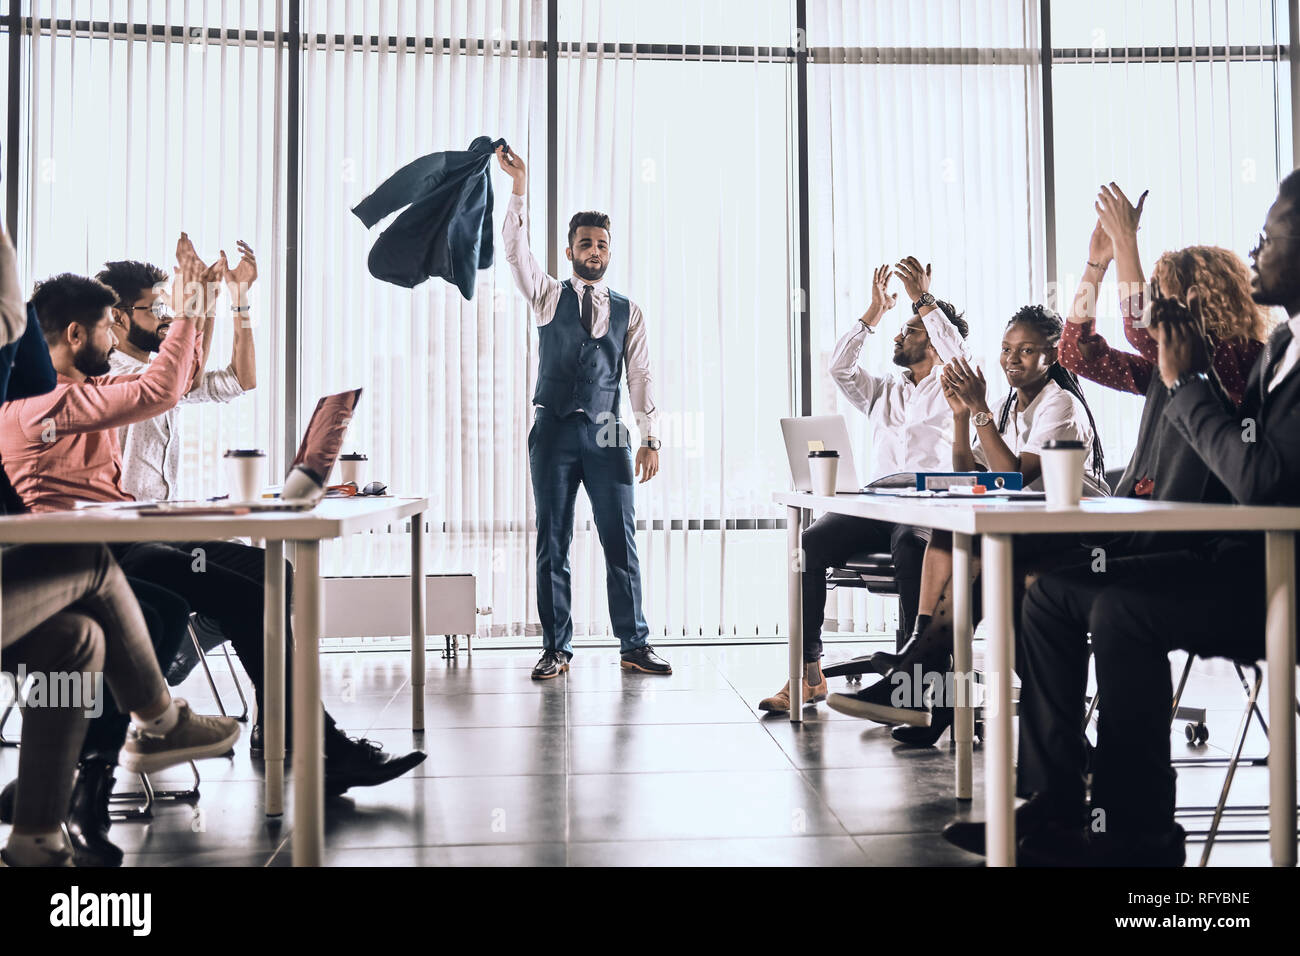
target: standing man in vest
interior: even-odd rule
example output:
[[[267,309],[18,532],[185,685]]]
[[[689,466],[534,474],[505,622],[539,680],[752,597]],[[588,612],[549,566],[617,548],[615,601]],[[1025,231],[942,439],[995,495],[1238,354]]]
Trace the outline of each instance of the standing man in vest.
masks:
[[[524,161],[505,146],[497,149],[498,161],[514,182],[503,231],[504,250],[517,284],[534,311],[539,335],[539,362],[535,420],[529,436],[530,469],[536,503],[538,611],[543,631],[543,655],[531,673],[534,680],[551,679],[566,671],[573,656],[569,555],[578,485],[585,485],[606,561],[608,602],[612,627],[620,642],[622,668],[653,674],[671,675],[671,666],[652,651],[643,614],[639,563],[635,545],[634,477],[646,482],[658,472],[660,442],[654,437],[655,417],[645,324],[640,308],[602,282],[610,257],[610,217],[598,212],[579,212],[570,220],[566,256],[572,263],[573,277],[564,282],[546,274],[528,249],[524,199],[528,180]],[[619,377],[624,369],[642,443],[636,454],[634,474],[629,432],[619,419]]]

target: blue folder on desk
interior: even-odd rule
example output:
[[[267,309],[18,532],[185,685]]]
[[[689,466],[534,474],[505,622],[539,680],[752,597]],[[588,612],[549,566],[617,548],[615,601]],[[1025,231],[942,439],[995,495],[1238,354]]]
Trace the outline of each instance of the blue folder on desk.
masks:
[[[1023,491],[1023,475],[1018,472],[937,472],[897,473],[877,479],[864,487],[863,492],[882,494],[897,494],[915,491],[934,491],[939,492],[982,485],[989,490],[1012,491]]]

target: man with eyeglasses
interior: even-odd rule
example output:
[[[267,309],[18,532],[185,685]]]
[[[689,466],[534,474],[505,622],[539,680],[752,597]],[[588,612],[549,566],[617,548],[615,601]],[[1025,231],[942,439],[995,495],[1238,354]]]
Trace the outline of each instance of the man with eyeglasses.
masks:
[[[113,375],[132,375],[144,372],[161,347],[174,315],[164,291],[169,278],[164,270],[151,264],[130,259],[106,263],[96,278],[117,293],[118,301],[112,311],[116,348],[109,357]],[[230,297],[234,329],[230,364],[225,368],[205,372],[215,323],[207,321],[202,338],[201,360],[191,385],[179,404],[228,403],[256,387],[256,360],[248,292],[258,277],[254,251],[242,241],[237,245],[242,258],[232,270],[223,251],[216,265]],[[161,414],[123,428],[119,435],[123,464],[122,487],[137,500],[168,500],[175,496],[182,448],[176,405]]]

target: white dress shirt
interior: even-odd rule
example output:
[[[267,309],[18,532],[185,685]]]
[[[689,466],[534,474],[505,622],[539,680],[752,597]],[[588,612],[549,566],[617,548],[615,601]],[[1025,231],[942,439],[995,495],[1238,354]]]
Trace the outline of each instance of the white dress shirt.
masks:
[[[139,501],[171,499],[176,493],[181,451],[181,444],[177,419],[178,407],[174,407],[162,415],[121,428],[118,435],[122,456],[122,485],[125,491]],[[205,373],[196,387],[180,399],[180,404],[227,403],[246,393],[232,367]],[[142,373],[149,365],[115,349],[109,357],[113,375],[132,375]]]
[[[1292,337],[1283,356],[1276,366],[1268,387],[1269,392],[1275,389],[1300,362],[1300,314],[1289,318],[1289,323],[1292,333]]]
[[[1092,444],[1094,436],[1086,410],[1078,398],[1052,381],[1048,381],[1026,408],[1019,412],[1013,404],[1002,439],[1009,449],[1018,458],[1023,452],[1041,457],[1045,443],[1054,440],[1076,440],[1082,442],[1087,452],[1084,467],[1084,495],[1102,498],[1110,493],[1094,476],[1094,462]],[[971,448],[976,461],[987,468],[990,466],[977,434]],[[1004,399],[989,405],[996,422],[1001,415]],[[1043,490],[1042,474],[1026,488],[1037,491]]]
[[[553,320],[564,283],[545,273],[528,248],[524,197],[512,193],[507,209],[503,230],[504,253],[518,287],[530,304],[539,328]],[[628,391],[637,427],[643,439],[655,436],[657,414],[653,399],[653,384],[645,323],[641,310],[634,302],[630,302],[628,329],[623,347]],[[593,316],[592,336],[598,338],[608,333],[610,306],[609,289],[603,281],[589,284],[575,275],[568,281],[581,301],[587,284],[592,286]]]
[[[865,339],[876,336],[860,321],[856,321],[836,345],[829,372],[847,399],[867,415],[872,425],[873,475],[879,477],[901,472],[950,471],[952,466],[953,415],[941,389],[942,364],[959,356],[969,359],[968,345],[954,325],[936,308],[920,316],[940,360],[920,383],[912,382],[910,370],[901,368],[891,376],[872,375],[859,366],[858,360]],[[892,350],[891,339],[881,336],[883,342]]]

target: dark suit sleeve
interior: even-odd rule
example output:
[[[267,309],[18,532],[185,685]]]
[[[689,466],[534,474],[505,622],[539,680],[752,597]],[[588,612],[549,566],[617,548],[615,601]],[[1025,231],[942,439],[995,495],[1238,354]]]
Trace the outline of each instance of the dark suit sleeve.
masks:
[[[368,228],[391,213],[417,201],[437,188],[447,176],[451,163],[448,157],[461,154],[435,153],[416,159],[394,173],[369,196],[351,210]]]
[[[1209,383],[1197,379],[1180,388],[1167,404],[1165,415],[1239,503],[1253,505],[1275,504],[1295,500],[1300,486],[1300,404],[1289,394],[1270,411],[1267,428],[1260,427],[1258,404],[1253,398],[1257,392],[1259,371],[1257,366],[1247,385],[1247,401],[1239,412],[1230,411],[1222,395]],[[1279,387],[1293,394],[1298,385],[1293,375]]]
[[[0,400],[5,401],[33,397],[51,392],[57,384],[57,379],[44,338],[41,332],[35,309],[28,305],[27,324],[23,337],[0,350]]]

